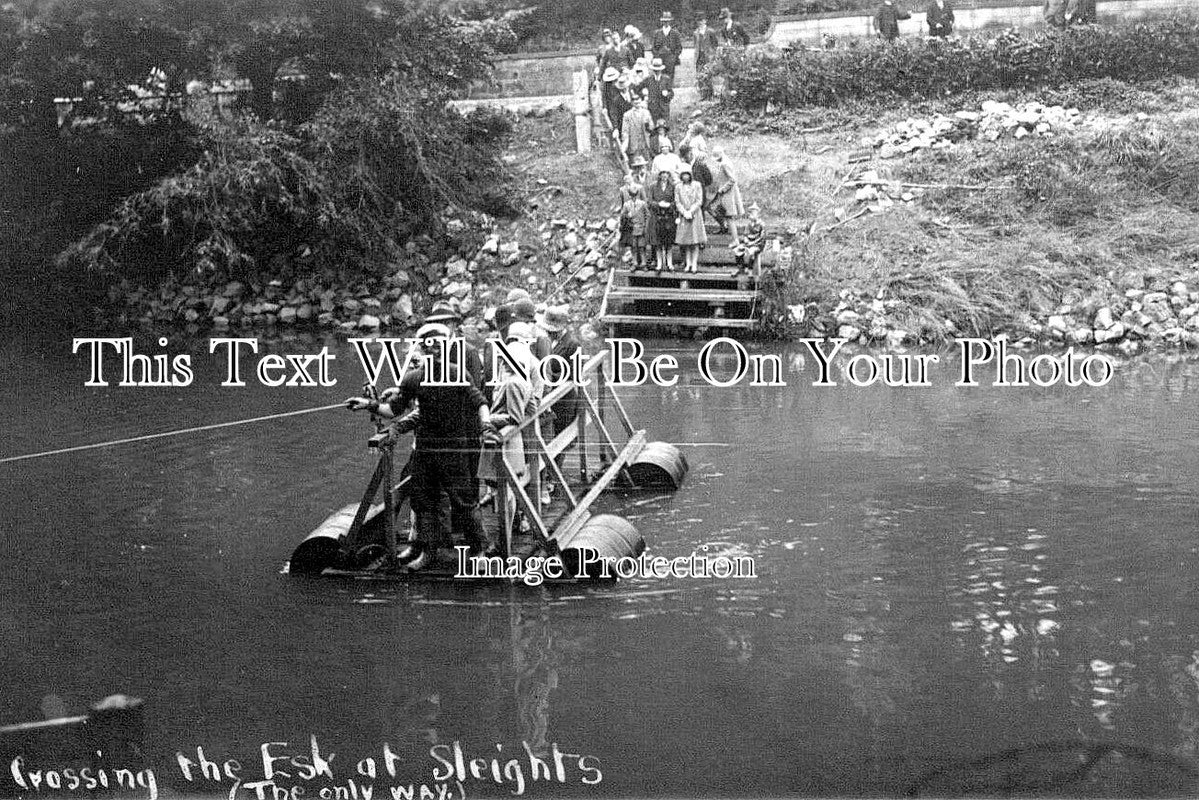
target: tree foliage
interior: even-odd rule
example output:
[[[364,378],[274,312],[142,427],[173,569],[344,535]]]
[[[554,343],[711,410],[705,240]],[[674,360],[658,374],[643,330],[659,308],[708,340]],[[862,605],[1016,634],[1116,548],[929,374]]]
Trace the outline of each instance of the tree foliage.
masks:
[[[0,249],[23,254],[25,272],[41,270],[55,255],[76,273],[101,271],[149,279],[167,272],[218,270],[232,275],[277,268],[370,270],[385,267],[411,231],[435,228],[447,206],[507,214],[515,209],[499,153],[509,125],[493,114],[459,115],[448,103],[489,74],[494,42],[513,36],[501,19],[461,21],[423,10],[418,2],[345,0],[24,0],[0,9],[0,204],[9,214],[0,228]],[[249,81],[244,115],[188,92],[189,85]],[[70,124],[61,125],[55,98],[71,99]],[[27,234],[31,228],[46,232],[37,242]]]

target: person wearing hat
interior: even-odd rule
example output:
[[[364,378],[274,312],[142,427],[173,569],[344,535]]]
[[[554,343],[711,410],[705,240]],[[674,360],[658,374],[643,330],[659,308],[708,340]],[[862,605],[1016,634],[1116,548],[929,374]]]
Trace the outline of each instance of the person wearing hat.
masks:
[[[725,45],[745,47],[749,45],[750,38],[744,26],[734,21],[729,7],[723,7],[719,15],[722,22],[720,30],[721,39]]]
[[[617,86],[619,71],[614,67],[607,67],[601,76],[600,91],[600,107],[603,118],[609,129],[613,131],[619,131],[616,118],[623,115],[619,114],[619,100],[620,90]]]
[[[675,186],[675,204],[679,217],[677,225],[675,242],[681,247],[684,257],[684,272],[697,273],[700,246],[705,244],[707,240],[703,217],[703,190],[701,185],[693,179],[692,168],[688,165],[681,165],[679,181]]]
[[[654,152],[661,153],[663,144],[669,145],[673,151],[673,142],[668,134],[670,127],[666,119],[658,119],[655,124],[654,132],[651,138],[651,146]]]
[[[625,58],[626,64],[631,68],[635,67],[636,63],[645,56],[645,47],[642,41],[642,34],[640,30],[631,24],[624,26],[622,48]]]
[[[655,120],[670,119],[670,105],[674,94],[672,86],[672,78],[668,78],[665,74],[665,65],[661,59],[655,58],[651,64],[651,76],[643,82],[642,87],[646,94],[648,111]]]
[[[662,142],[660,151],[658,155],[654,157],[650,170],[651,174],[657,175],[665,171],[671,175],[672,181],[677,180],[682,163],[678,155],[674,152],[669,140]]]
[[[728,160],[722,147],[715,147],[708,165],[712,173],[714,192],[710,207],[720,226],[723,233],[726,229],[731,233],[733,240],[737,239],[736,219],[744,215],[745,210],[737,179],[732,167]]]
[[[641,269],[645,242],[646,227],[648,223],[649,210],[644,192],[639,184],[633,183],[622,189],[622,201],[620,219],[620,246],[627,248],[625,252],[631,254],[634,264],[634,270]]]
[[[417,344],[436,375],[443,370],[448,381],[435,384],[427,380],[424,369],[409,369],[403,376],[398,387],[386,390],[378,400],[354,396],[346,402],[350,410],[368,410],[386,419],[398,417],[411,421],[408,411],[415,403],[420,416],[415,423],[415,445],[407,470],[410,476],[411,499],[419,542],[429,548],[441,547],[448,539],[441,529],[439,509],[443,492],[450,500],[452,532],[462,534],[473,555],[491,551],[491,543],[483,526],[478,508],[478,460],[482,445],[482,432],[490,423],[488,402],[478,387],[467,381],[461,384],[445,385],[463,379],[454,360],[441,364],[451,330],[440,322],[422,324],[416,334]]]
[[[666,11],[661,14],[660,21],[660,27],[654,33],[650,42],[650,48],[656,60],[660,59],[662,63],[666,81],[669,86],[673,86],[675,70],[679,63],[682,51],[682,42],[680,34],[673,26],[673,16],[671,12]]]
[[[565,361],[551,360],[549,371],[552,384],[561,381],[566,377],[566,369],[564,363],[569,364],[582,345],[570,329],[569,306],[549,306],[539,320],[540,327],[546,331],[550,339],[553,354]],[[578,389],[573,387],[564,397],[552,406],[554,436],[558,435],[576,421],[579,411]]]
[[[535,406],[531,377],[536,371],[536,363],[529,346],[531,324],[513,321],[500,341],[504,343],[506,358],[496,357],[491,406],[489,410],[491,425],[484,438],[486,443],[493,446],[502,444],[501,456],[507,464],[507,470],[499,469],[493,456],[485,455],[479,474],[487,485],[487,492],[481,504],[486,505],[494,496],[503,476],[509,469],[518,479],[526,475],[527,465],[523,434],[519,429]],[[516,509],[514,498],[509,494],[508,509]]]
[[[548,335],[536,325],[536,308],[531,298],[526,296],[511,303],[513,322],[527,323],[531,326],[534,342],[532,346],[532,352],[539,362],[550,354],[551,350]],[[541,380],[536,375],[533,379],[536,396],[540,396]]]
[[[602,42],[596,53],[597,76],[601,76],[609,66],[615,66],[612,60],[612,56],[611,52],[615,46],[617,40],[615,34],[609,29],[604,29],[601,34]]]
[[[695,63],[698,81],[700,100],[711,99],[713,95],[713,87],[711,77],[705,73],[704,69],[716,54],[720,44],[720,35],[714,30],[709,28],[706,14],[701,14],[698,19],[698,23],[694,33]]]
[[[461,327],[462,318],[449,302],[439,301],[434,304],[432,309],[425,319],[425,324],[434,323],[444,325],[449,329],[451,337],[460,342],[465,352],[465,363],[471,382],[486,393],[482,355],[478,349],[462,338]]]
[[[653,154],[650,148],[650,138],[653,121],[648,109],[646,99],[639,97],[634,97],[633,108],[626,112],[622,120],[621,137],[621,148],[630,162],[640,157],[644,159],[650,158]]]
[[[745,273],[751,266],[756,274],[759,270],[759,259],[764,249],[765,239],[764,227],[760,217],[760,208],[756,202],[750,205],[748,209],[749,217],[744,233],[733,246],[733,250],[738,266],[738,274]]]
[[[640,155],[630,161],[630,173],[635,182],[642,187],[642,192],[644,195],[644,189],[646,182],[646,170],[648,166],[648,162],[645,156]]]
[[[674,185],[673,174],[668,168],[657,173],[656,181],[650,189],[648,198],[650,214],[647,229],[646,242],[654,250],[657,272],[661,272],[664,267],[673,272],[673,248],[676,236],[676,213],[674,199]]]

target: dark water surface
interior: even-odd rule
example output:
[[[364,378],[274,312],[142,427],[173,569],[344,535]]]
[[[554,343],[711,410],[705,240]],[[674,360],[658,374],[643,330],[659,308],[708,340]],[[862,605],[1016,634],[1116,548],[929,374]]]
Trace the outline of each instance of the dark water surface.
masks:
[[[430,745],[460,741],[469,758],[548,747],[598,757],[604,778],[591,788],[578,779],[528,790],[540,796],[863,794],[1014,789],[1046,794],[1194,793],[1199,727],[1199,360],[1162,357],[1119,364],[1113,384],[1101,389],[956,389],[948,367],[926,389],[812,388],[812,362],[783,389],[692,386],[624,390],[630,413],[657,440],[690,443],[691,476],[678,494],[614,496],[606,506],[634,520],[654,552],[673,557],[701,549],[756,558],[757,579],[646,580],[593,589],[497,589],[302,580],[279,573],[293,546],[332,510],[358,498],[372,466],[364,417],[334,412],[1,466],[0,722],[35,718],[41,697],[56,693],[72,708],[116,691],[147,698],[147,727],[166,792],[176,749],[256,763],[262,742],[319,740],[339,777],[352,777],[353,762],[389,746],[404,756],[408,781],[431,781]],[[360,373],[342,344],[334,389],[221,388],[214,358],[196,355],[197,382],[187,389],[86,389],[83,359],[56,348],[9,344],[0,353],[0,456],[322,405],[356,392]],[[467,795],[501,795],[512,788],[469,780]],[[282,352],[314,352],[321,344],[302,339],[276,345]],[[1093,769],[1076,772],[1078,753],[1092,753]]]

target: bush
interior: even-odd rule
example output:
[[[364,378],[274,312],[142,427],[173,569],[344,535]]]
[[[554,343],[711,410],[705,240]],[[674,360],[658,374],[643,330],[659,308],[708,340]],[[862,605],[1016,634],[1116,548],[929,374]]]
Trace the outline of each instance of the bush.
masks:
[[[488,56],[468,34],[458,39],[439,22],[433,23],[440,38],[420,49],[398,45],[392,68],[381,76],[352,79],[329,95],[310,122],[293,129],[259,122],[251,116],[228,121],[195,115],[204,151],[197,164],[122,199],[113,214],[64,252],[59,263],[84,272],[98,271],[142,281],[195,272],[243,278],[261,271],[309,274],[330,270],[343,274],[377,274],[403,259],[403,243],[416,232],[436,233],[442,211],[449,207],[498,215],[515,213],[517,200],[509,189],[509,175],[499,156],[510,126],[506,118],[487,111],[462,117],[447,102]]]
[[[1011,29],[993,37],[974,36],[958,39],[903,39],[889,44],[875,40],[855,41],[847,48],[828,51],[771,47],[724,51],[712,67],[713,74],[726,77],[726,101],[744,108],[758,109],[769,103],[778,106],[834,106],[851,100],[935,98],[975,90],[1058,87],[1084,80],[1110,78],[1126,81],[1144,81],[1174,75],[1199,75],[1199,20],[1179,18],[1118,28],[1084,26],[1063,31],[1045,30],[1027,36]]]

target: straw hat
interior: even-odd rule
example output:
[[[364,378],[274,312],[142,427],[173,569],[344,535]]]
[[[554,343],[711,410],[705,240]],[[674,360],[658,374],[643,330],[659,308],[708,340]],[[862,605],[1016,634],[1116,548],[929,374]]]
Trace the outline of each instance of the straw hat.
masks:
[[[509,341],[514,340],[532,340],[537,338],[537,333],[532,321],[514,321],[508,328],[507,338]]]
[[[645,157],[641,155],[638,155],[631,161],[630,166],[633,167],[645,167],[648,163]]]
[[[522,298],[532,300],[530,293],[526,290],[522,288],[514,288],[506,295],[506,303],[511,304]]]
[[[620,73],[615,67],[606,67],[601,79],[605,82],[612,82],[618,80]]]
[[[654,58],[651,64],[651,69],[655,72],[665,71],[665,65],[661,58]]]
[[[660,17],[660,22],[672,22],[674,18],[670,11],[663,11]]]
[[[457,322],[461,321],[461,316],[449,303],[442,301],[435,303],[429,314],[425,319],[425,323],[453,321]]]
[[[437,323],[426,323],[419,328],[416,333],[416,339],[423,341],[424,339],[434,337],[448,338],[451,334],[450,330],[447,326]]]

